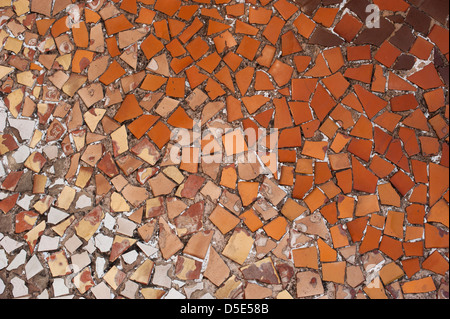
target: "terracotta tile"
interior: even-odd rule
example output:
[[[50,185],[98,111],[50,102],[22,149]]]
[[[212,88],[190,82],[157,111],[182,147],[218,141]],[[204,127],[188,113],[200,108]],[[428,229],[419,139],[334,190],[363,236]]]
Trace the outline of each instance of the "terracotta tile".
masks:
[[[372,81],[373,65],[369,64],[364,64],[366,65],[361,65],[357,67],[353,68],[349,68],[345,71],[344,76],[348,78],[366,83],[371,83]]]
[[[370,60],[371,60],[372,57],[369,45],[363,45],[361,46],[352,46],[347,48],[347,60],[349,61]]]
[[[423,227],[415,226],[407,226],[405,233],[405,239],[406,241],[410,241],[420,239],[424,238],[423,237],[424,231]]]
[[[293,68],[277,59],[272,65],[270,69],[269,70],[269,74],[271,74],[275,81],[280,87],[285,85],[290,81],[292,73],[293,73]]]
[[[334,282],[340,284],[344,284],[345,282],[346,266],[346,262],[342,261],[344,262],[323,263],[322,268],[323,280],[326,281]]]
[[[409,281],[402,285],[402,290],[404,294],[413,294],[429,292],[437,290],[436,289],[436,287],[432,278],[433,277],[426,277],[426,278],[415,280]]]
[[[369,167],[379,178],[384,178],[388,176],[394,170],[395,166],[377,155],[376,154],[373,158],[371,163]]]
[[[216,225],[223,234],[225,234],[234,229],[239,223],[239,219],[235,216],[228,212],[227,210],[220,206],[217,206],[211,214],[209,218],[214,225]]]
[[[294,26],[295,26],[299,34],[308,39],[310,37],[314,30],[316,26],[315,22],[308,18],[305,14],[301,13],[298,17],[294,22]]]
[[[255,182],[238,182],[237,186],[242,202],[243,206],[245,207],[251,204],[256,200],[258,193],[259,187],[259,183]]]
[[[249,10],[249,23],[254,24],[266,24],[269,22],[272,15],[272,11],[263,7],[258,8],[250,7]]]
[[[297,275],[297,298],[303,298],[323,294],[324,290],[323,284],[320,276],[314,272],[310,271],[306,271],[304,272],[299,272]]]
[[[345,136],[343,134],[339,133],[337,133],[333,141],[330,146],[330,149],[337,153],[343,150],[346,145],[351,141],[351,137]]]
[[[430,89],[442,86],[443,84],[433,64],[429,64],[419,71],[413,74],[407,78],[407,79],[422,88],[426,90],[426,89]]]
[[[280,240],[282,236],[286,233],[288,224],[285,218],[279,216],[264,226],[263,228],[267,235],[271,237],[276,240]]]
[[[359,242],[361,241],[364,235],[364,230],[365,230],[368,223],[369,218],[367,217],[360,217],[362,218],[357,218],[351,221],[346,224],[347,228],[352,240],[354,243]],[[343,240],[345,244],[345,239],[343,236]],[[343,235],[345,236],[345,232]],[[371,215],[374,216],[376,215]]]
[[[422,263],[422,267],[425,269],[433,271],[435,273],[443,275],[447,272],[449,267],[448,263],[444,257],[437,251],[435,251]]]
[[[314,180],[313,176],[307,176],[297,175],[296,178],[293,191],[293,197],[297,199],[304,199],[305,196],[313,186],[313,180]]]
[[[323,81],[325,85],[330,91],[335,99],[339,99],[345,92],[349,86],[349,82],[343,77],[343,75],[339,72],[335,74],[323,80]]]
[[[420,263],[418,258],[412,258],[410,259],[406,259],[401,261],[402,266],[404,271],[408,277],[408,278],[412,278],[413,275],[417,273],[420,269]]]
[[[315,79],[292,79],[292,97],[294,100],[305,101],[309,101],[311,96],[314,92],[317,84],[317,80]],[[295,104],[292,102],[293,105],[297,105],[299,104]]]
[[[240,91],[242,96],[246,95],[248,89],[252,81],[255,69],[251,67],[247,67],[235,73],[235,75],[236,83]]]
[[[132,28],[133,26],[123,14],[120,15],[114,18],[109,19],[105,21],[105,27],[108,35],[112,35],[119,32]]]
[[[349,42],[353,40],[362,27],[363,25],[357,18],[349,14],[345,14],[342,18],[336,25],[334,29],[334,31],[342,37],[347,41]]]
[[[437,46],[443,54],[447,54],[449,51],[449,42],[447,38],[448,38],[448,30],[438,25],[434,25],[431,30],[429,36],[429,37]]]
[[[445,106],[445,99],[444,92],[442,88],[440,88],[425,93],[424,96],[426,102],[428,107],[429,112],[434,112],[440,108]]]
[[[419,241],[417,242],[404,242],[403,245],[405,256],[410,257],[423,256],[424,246],[424,245],[423,241]]]
[[[316,247],[307,247],[309,248],[304,248],[292,250],[292,253],[295,267],[304,268],[318,269],[318,256]]]
[[[399,259],[403,254],[402,242],[398,240],[392,238],[388,236],[383,236],[383,237],[380,244],[380,250],[392,259],[395,260]]]
[[[164,219],[165,218],[159,217],[159,227],[160,235],[166,240],[160,242],[160,249],[163,256],[166,260],[173,256],[176,252],[184,247],[183,243],[179,239],[175,233],[171,230],[168,224]]]
[[[229,31],[225,31],[213,39],[216,49],[218,53],[223,53],[226,48],[229,47],[233,47],[237,45],[236,39],[233,36]]]
[[[447,243],[448,237],[448,232],[446,232],[426,222],[425,227],[425,247],[428,248],[446,248],[448,245],[448,240]]]
[[[253,209],[249,209],[249,210],[245,212],[240,216],[244,223],[249,229],[250,231],[255,232],[262,227],[263,227],[263,223],[262,222]]]
[[[318,85],[315,92],[310,105],[312,109],[313,109],[319,120],[323,121],[328,113],[336,106],[336,102],[334,100],[325,89],[322,85]]]
[[[346,170],[340,171],[336,173],[337,184],[346,195],[352,191],[353,179],[352,171],[353,170],[350,169]]]
[[[369,1],[351,0],[338,9],[338,1],[265,0],[236,3],[226,0],[197,0],[191,3],[174,0],[117,0],[68,7],[70,0],[40,1],[19,0],[4,8],[0,37],[7,53],[0,69],[5,108],[0,114],[0,155],[9,159],[0,163],[0,208],[7,220],[16,211],[11,223],[3,223],[1,245],[8,254],[25,242],[32,253],[24,271],[27,278],[36,259],[33,252],[39,240],[38,251],[55,248],[49,256],[56,260],[42,264],[41,273],[59,277],[70,275],[69,263],[60,245],[64,246],[82,272],[74,273],[72,296],[134,298],[138,289],[144,298],[211,297],[200,280],[202,272],[215,287],[210,293],[217,298],[408,298],[410,294],[436,291],[444,299],[449,288],[443,277],[436,282],[420,275],[423,271],[442,276],[448,271],[448,147],[448,108],[445,97],[449,57],[445,11],[431,1],[373,0],[384,13],[379,29],[364,28]],[[256,144],[249,133],[234,129],[242,124],[242,129],[261,129],[257,136],[272,144],[271,137],[278,137],[278,154],[258,151],[258,163],[247,162]],[[94,247],[122,266],[102,267],[102,257],[97,258],[95,267],[87,262]],[[171,128],[189,129],[191,142],[171,141]],[[67,241],[56,243],[57,237],[48,237],[48,226]],[[206,133],[200,139],[194,122],[199,119]],[[62,294],[61,278],[49,293]],[[149,285],[155,267],[152,283],[159,288],[139,288],[138,284]],[[85,18],[73,25],[78,8]],[[262,163],[271,176],[260,177]],[[294,267],[318,270],[298,272],[296,279]],[[202,154],[202,165],[191,160]],[[287,292],[294,282],[298,293]],[[56,184],[59,196],[50,196]],[[280,286],[274,295],[270,285]],[[17,264],[23,251],[11,262]],[[179,281],[171,288],[172,276]],[[18,297],[14,282],[12,296]],[[99,277],[106,281],[94,286]],[[235,163],[224,163],[233,156]],[[278,133],[266,133],[276,127]]]
[[[359,249],[360,253],[365,253],[373,250],[378,248],[380,244],[381,232],[381,231],[377,229],[370,226],[368,226],[366,230],[366,233],[363,239]]]
[[[155,10],[162,12],[170,16],[172,16],[177,12],[181,5],[181,1],[179,0],[171,0],[167,1],[157,0],[155,4]]]
[[[307,76],[319,77],[323,77],[331,75],[329,67],[328,67],[324,57],[323,54],[319,54],[316,59],[315,61],[315,65],[308,71],[304,74]]]

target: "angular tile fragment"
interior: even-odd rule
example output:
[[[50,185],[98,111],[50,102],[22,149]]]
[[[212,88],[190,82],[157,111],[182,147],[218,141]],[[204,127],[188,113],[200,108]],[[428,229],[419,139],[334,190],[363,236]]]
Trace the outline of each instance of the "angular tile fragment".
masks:
[[[236,229],[229,240],[222,253],[225,256],[242,265],[247,258],[251,248],[252,248],[254,241],[250,235],[243,229]]]
[[[95,207],[92,211],[85,215],[83,219],[79,221],[75,228],[77,235],[87,241],[92,237],[97,230],[101,223],[105,215],[101,207]]]

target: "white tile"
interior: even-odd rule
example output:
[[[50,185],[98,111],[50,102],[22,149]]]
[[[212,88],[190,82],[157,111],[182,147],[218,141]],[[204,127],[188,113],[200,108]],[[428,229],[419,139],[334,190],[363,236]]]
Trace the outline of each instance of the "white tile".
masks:
[[[159,251],[158,249],[154,247],[147,244],[145,244],[141,242],[137,242],[137,246],[141,249],[146,256],[149,257]]]
[[[16,128],[19,132],[20,135],[23,140],[28,140],[32,138],[33,133],[35,129],[36,121],[32,120],[24,119],[19,119],[9,118],[8,121],[11,127],[12,127]]]
[[[116,223],[116,219],[113,217],[108,213],[105,214],[104,223],[104,227],[112,231],[113,230]]]
[[[0,296],[4,291],[6,286],[5,285],[5,284],[1,278],[0,279]]]
[[[105,272],[104,273],[106,261],[103,257],[97,257],[95,263],[95,271],[97,275],[98,278],[102,278],[104,276]]]
[[[30,279],[33,277],[44,269],[42,265],[36,255],[33,255],[25,266],[26,277],[28,281]]]
[[[23,297],[29,294],[28,288],[25,284],[25,281],[17,277],[15,277],[9,282],[12,284],[13,288],[12,293],[15,298]]]
[[[121,217],[119,219],[118,217],[117,224],[118,226],[117,233],[122,234],[129,237],[133,237],[133,233],[136,228],[137,225],[133,222],[125,218]]]
[[[17,205],[24,209],[25,210],[29,210],[31,202],[34,197],[35,196],[31,196],[26,194],[17,202]]]
[[[125,284],[125,288],[122,290],[121,295],[125,297],[130,299],[134,299],[136,298],[136,294],[139,288],[139,285],[136,283],[130,280],[128,280]]]
[[[159,265],[155,266],[155,268],[152,283],[155,285],[163,287],[170,288],[171,287],[172,279],[168,276],[168,272],[172,266],[171,264],[166,264],[168,265]]]
[[[0,270],[5,269],[3,268],[7,267],[8,263],[8,259],[7,257],[4,249],[0,249]]]
[[[7,236],[6,236],[1,240],[0,241],[0,246],[3,247],[7,254],[10,254],[17,249],[23,246],[25,244],[14,240]]]
[[[53,286],[53,291],[54,297],[64,296],[65,295],[69,294],[69,288],[66,286],[63,278],[54,278],[52,288]]]
[[[25,145],[21,145],[12,155],[13,159],[14,157],[15,162],[19,164],[24,163],[31,153],[29,147]]]
[[[83,269],[91,263],[91,260],[88,253],[85,251],[79,254],[75,254],[71,256],[71,260],[74,274],[75,273],[77,273]]]
[[[37,297],[37,299],[42,299],[44,300],[49,299],[49,293],[47,289],[43,289],[45,290],[40,294]]]
[[[91,289],[91,290],[94,295],[96,299],[112,299],[111,294],[111,290],[106,284],[103,280],[101,283]]]
[[[25,263],[27,254],[25,250],[22,249],[14,258],[6,269],[8,271],[10,271],[16,269]]]
[[[69,216],[69,214],[58,209],[54,207],[50,207],[50,209],[47,218],[47,223],[54,225],[58,224]]]
[[[111,249],[113,242],[113,238],[102,234],[98,234],[95,238],[95,246],[102,252],[109,252]]]
[[[44,235],[42,235],[39,243],[38,250],[40,252],[46,251],[50,251],[57,250],[59,247],[60,237],[56,236],[57,237],[51,237]]]
[[[87,245],[82,248],[91,254],[93,254],[94,253],[96,249],[94,239],[91,237],[88,242]]]
[[[43,152],[44,152],[46,157],[50,160],[51,160],[55,159],[58,155],[58,147],[55,145],[47,145],[43,148]]]
[[[6,174],[5,170],[4,169],[3,165],[0,161],[0,176],[5,176]]]
[[[76,209],[81,209],[92,206],[92,199],[85,195],[81,195],[78,199],[76,203]]]
[[[67,250],[68,250],[70,254],[72,254],[83,244],[81,240],[74,234],[73,236],[66,241],[64,245]]]
[[[169,291],[169,293],[163,298],[166,299],[186,299],[186,295],[185,297],[184,295],[173,288]]]
[[[7,113],[2,110],[0,110],[0,132],[3,132],[5,128],[6,125]]]
[[[137,254],[136,250],[132,250],[122,255],[122,257],[125,263],[130,264],[134,263],[136,260],[138,256],[138,252]]]

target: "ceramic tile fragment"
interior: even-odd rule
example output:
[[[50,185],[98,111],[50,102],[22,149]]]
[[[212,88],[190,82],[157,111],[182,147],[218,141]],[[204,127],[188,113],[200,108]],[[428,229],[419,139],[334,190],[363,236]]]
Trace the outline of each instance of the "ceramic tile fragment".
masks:
[[[0,0],[0,52],[0,92],[0,231],[0,296],[8,298],[168,299],[175,298],[379,299],[448,298],[448,60],[448,4],[444,1],[372,1],[381,11],[380,28],[368,27],[368,0],[191,1],[170,0],[76,1]],[[252,142],[250,129],[260,129]],[[40,281],[49,278],[47,287]]]

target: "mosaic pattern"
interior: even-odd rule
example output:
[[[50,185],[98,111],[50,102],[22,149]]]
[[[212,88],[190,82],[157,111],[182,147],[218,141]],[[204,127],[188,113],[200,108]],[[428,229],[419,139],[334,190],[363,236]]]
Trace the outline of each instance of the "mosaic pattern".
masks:
[[[47,0],[0,0],[0,298],[218,298],[300,298],[350,299],[449,298],[449,182],[449,116],[448,93],[449,71],[449,0]],[[188,139],[176,140],[170,137],[179,129],[189,130]],[[249,139],[248,128],[259,128],[256,142]],[[278,144],[254,148],[274,136]],[[243,141],[243,150],[235,145]]]

